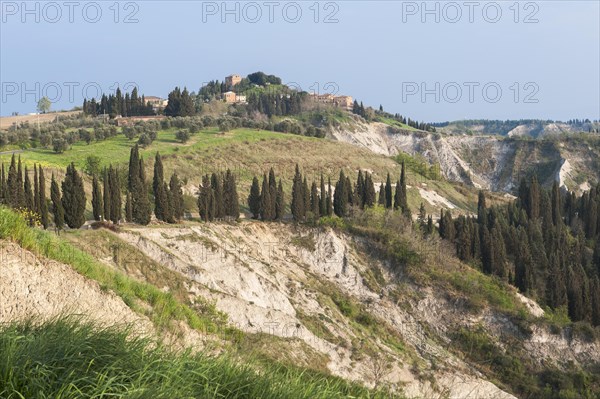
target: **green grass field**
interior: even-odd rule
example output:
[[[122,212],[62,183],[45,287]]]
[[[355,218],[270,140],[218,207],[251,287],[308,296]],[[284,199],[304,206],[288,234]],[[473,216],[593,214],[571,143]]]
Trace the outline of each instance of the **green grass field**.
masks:
[[[49,148],[33,148],[24,150],[19,156],[28,164],[39,163],[45,166],[54,167],[66,167],[69,163],[74,162],[79,167],[83,166],[86,158],[91,155],[96,155],[102,158],[103,165],[114,164],[127,164],[131,147],[135,145],[136,140],[129,140],[124,135],[120,134],[116,136],[103,141],[93,142],[88,145],[82,141],[74,144],[65,152],[58,154]],[[164,155],[171,154],[178,151],[187,151],[225,144],[229,142],[254,141],[264,138],[274,138],[281,137],[282,133],[245,129],[238,129],[221,135],[216,128],[203,130],[192,136],[188,142],[183,144],[176,140],[175,136],[176,128],[159,131],[157,138],[150,146],[141,149],[141,154],[147,158],[152,157],[157,151]],[[10,162],[11,153],[0,155],[0,162],[6,163]],[[15,150],[15,148],[0,148],[0,152]],[[309,138],[299,138],[309,140]]]

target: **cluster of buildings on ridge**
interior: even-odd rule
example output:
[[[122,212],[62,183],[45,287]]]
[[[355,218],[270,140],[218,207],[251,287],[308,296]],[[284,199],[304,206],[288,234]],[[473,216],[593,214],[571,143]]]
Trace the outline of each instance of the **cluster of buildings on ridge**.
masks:
[[[341,95],[311,93],[311,98],[318,103],[328,104],[348,110],[351,110],[353,106],[353,99],[351,96]],[[225,77],[225,85],[230,90],[223,94],[224,101],[229,104],[243,104],[247,103],[247,96],[235,93],[232,89],[242,81],[242,77],[237,74],[233,74]],[[148,96],[144,99],[152,105],[154,111],[158,113],[167,106],[168,100],[153,96]]]

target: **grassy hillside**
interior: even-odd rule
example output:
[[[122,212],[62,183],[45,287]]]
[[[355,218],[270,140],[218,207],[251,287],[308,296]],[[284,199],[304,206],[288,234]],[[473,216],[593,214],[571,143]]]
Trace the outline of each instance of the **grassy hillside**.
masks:
[[[154,154],[161,152],[166,175],[176,172],[183,180],[189,194],[194,193],[204,174],[232,169],[237,178],[241,204],[244,207],[253,175],[260,176],[272,167],[276,171],[277,177],[282,179],[289,203],[295,164],[299,165],[309,180],[319,179],[322,174],[335,184],[341,169],[354,180],[359,169],[372,173],[375,184],[384,182],[388,172],[394,184],[399,178],[400,166],[397,160],[373,153],[367,149],[340,142],[276,132],[241,128],[223,134],[216,128],[204,129],[193,135],[184,145],[175,139],[175,128],[159,131],[156,140],[150,145],[140,150],[141,154],[146,160],[147,175],[151,180]],[[128,140],[122,133],[114,137],[101,141],[93,141],[89,145],[82,141],[75,143],[66,151],[60,154],[45,148],[31,148],[19,153],[25,164],[39,163],[60,177],[69,163],[74,162],[80,170],[84,167],[88,156],[100,156],[102,167],[110,164],[127,167],[130,150],[137,140]],[[437,215],[442,204],[432,204],[420,196],[419,188],[435,191],[463,211],[471,212],[476,208],[477,194],[475,189],[443,181],[429,179],[423,172],[419,162],[409,163],[407,176],[409,187],[409,204],[415,213],[421,202],[425,203],[427,211]],[[0,162],[8,164],[12,155],[9,148],[0,148]],[[191,197],[186,202],[189,211],[196,213],[195,202]],[[50,178],[51,172],[45,175]]]

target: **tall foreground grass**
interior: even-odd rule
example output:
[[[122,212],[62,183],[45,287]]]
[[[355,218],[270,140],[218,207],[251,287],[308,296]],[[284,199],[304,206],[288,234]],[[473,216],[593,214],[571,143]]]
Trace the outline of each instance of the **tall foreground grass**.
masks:
[[[12,399],[21,398],[153,398],[157,399],[212,398],[290,399],[347,398],[385,398],[384,394],[371,392],[366,389],[343,380],[314,372],[308,372],[276,365],[262,365],[259,371],[248,365],[242,365],[225,356],[214,357],[186,352],[175,354],[145,339],[132,336],[125,329],[113,327],[103,328],[75,319],[64,318],[37,325],[31,322],[22,322],[0,327],[0,398]]]

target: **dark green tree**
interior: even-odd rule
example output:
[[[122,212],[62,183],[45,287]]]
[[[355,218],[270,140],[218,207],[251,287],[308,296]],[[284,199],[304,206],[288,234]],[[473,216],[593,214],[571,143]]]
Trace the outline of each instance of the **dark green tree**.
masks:
[[[20,180],[18,176],[18,172],[16,163],[16,159],[14,153],[13,154],[11,159],[11,163],[9,167],[8,176],[6,184],[6,199],[7,204],[11,207],[16,208],[22,207],[22,204],[18,201],[20,201],[20,191],[24,189],[20,185]]]
[[[51,194],[52,210],[54,217],[54,222],[57,233],[63,229],[64,225],[64,211],[62,203],[61,193],[57,182],[55,179],[54,174],[52,174],[51,187]]]
[[[31,211],[35,211],[35,205],[33,192],[33,188],[29,175],[28,169],[26,166],[25,168],[24,183],[25,203],[25,207]]]
[[[320,204],[320,199],[318,193],[317,185],[315,181],[313,181],[311,186],[310,197],[310,201],[312,216],[315,220],[319,218],[320,216],[320,212],[319,208]]]
[[[374,206],[376,199],[376,194],[372,177],[370,173],[366,173],[364,185],[364,190],[363,203],[365,207],[370,207]]]
[[[323,174],[321,174],[320,181],[320,198],[319,211],[320,215],[324,216],[327,215],[327,192],[325,187],[325,183],[324,179]]]
[[[184,202],[182,186],[177,174],[173,173],[170,180],[169,185],[169,189],[171,193],[172,197],[173,205],[173,216],[175,220],[179,220],[183,219],[184,215]]]
[[[79,229],[85,222],[85,217],[84,215],[86,203],[86,198],[84,188],[83,181],[76,169],[74,163],[71,163],[67,168],[65,178],[62,183],[62,203],[65,213],[65,223],[71,228]]]
[[[46,198],[46,185],[44,173],[43,169],[40,165],[38,175],[39,181],[38,185],[39,193],[39,198],[40,206],[39,211],[40,215],[40,219],[42,226],[46,229],[48,228],[49,224],[48,206]]]
[[[157,152],[155,156],[154,170],[153,181],[153,192],[155,203],[154,211],[155,215],[158,220],[164,220],[164,210],[166,206],[166,194],[163,189],[164,176],[164,172],[161,155]]]
[[[214,192],[215,202],[215,218],[220,219],[226,216],[225,211],[225,204],[224,197],[223,184],[221,175],[213,173],[211,177],[211,186]]]
[[[274,205],[271,201],[272,197],[271,195],[270,188],[266,174],[263,177],[262,187],[260,195],[260,215],[262,220],[272,220],[274,217]]]
[[[103,202],[102,193],[98,179],[94,174],[92,184],[92,200],[93,216],[96,221],[99,221],[103,219]]]
[[[34,199],[33,200],[33,210],[36,214],[41,215],[40,202],[39,182],[39,178],[37,164],[34,164],[34,190],[33,195]]]
[[[383,182],[380,186],[378,198],[378,204],[383,207],[385,207],[387,202],[385,190],[385,185]]]
[[[305,216],[306,209],[305,208],[304,193],[302,181],[302,175],[299,168],[298,164],[296,164],[295,174],[293,179],[292,194],[291,210],[293,217],[295,221],[299,222],[304,220]]]
[[[205,175],[202,180],[202,184],[199,190],[198,203],[199,213],[202,220],[206,222],[209,222],[214,220],[216,212],[215,194],[211,184],[211,179],[209,175]]]
[[[228,169],[225,175],[223,191],[223,195],[225,211],[225,215],[229,217],[237,220],[239,217],[239,201],[236,184],[235,177],[232,172]]]
[[[347,215],[348,207],[348,192],[347,181],[343,171],[341,169],[338,181],[335,187],[333,202],[334,213],[339,217],[343,217]]]
[[[280,221],[284,218],[283,217],[285,209],[285,197],[281,179],[280,178],[277,190],[275,209],[275,218]]]
[[[392,208],[392,198],[393,200],[392,193],[392,187],[391,180],[389,172],[387,175],[385,187],[385,207],[389,209],[390,208]]]
[[[121,187],[119,175],[118,170],[110,165],[108,170],[109,178],[110,207],[109,207],[111,216],[110,220],[115,224],[118,224],[122,218],[122,204]]]
[[[109,178],[109,170],[106,168],[104,168],[103,175],[103,214],[105,220],[112,220],[111,205],[111,198]]]
[[[258,219],[260,214],[261,206],[261,197],[260,188],[258,180],[256,176],[254,176],[252,184],[248,198],[248,205],[249,209],[252,214],[252,219]]]
[[[125,218],[126,222],[131,223],[133,222],[133,209],[131,193],[128,190],[126,194],[125,211]]]
[[[327,199],[327,216],[332,216],[333,214],[333,208],[332,189],[331,180],[332,179],[328,178],[328,182]]]

